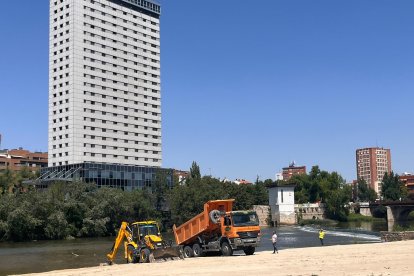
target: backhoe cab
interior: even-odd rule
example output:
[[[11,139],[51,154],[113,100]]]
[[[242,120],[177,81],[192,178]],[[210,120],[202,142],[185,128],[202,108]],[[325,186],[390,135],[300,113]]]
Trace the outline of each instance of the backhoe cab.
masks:
[[[141,263],[153,262],[159,260],[164,260],[178,258],[183,258],[181,248],[167,243],[163,240],[159,230],[159,227],[156,221],[144,221],[140,222],[135,222],[130,225],[126,222],[122,222],[116,239],[111,250],[107,255],[108,264],[112,264],[121,243],[124,242],[125,256],[127,263],[134,263],[143,262]]]

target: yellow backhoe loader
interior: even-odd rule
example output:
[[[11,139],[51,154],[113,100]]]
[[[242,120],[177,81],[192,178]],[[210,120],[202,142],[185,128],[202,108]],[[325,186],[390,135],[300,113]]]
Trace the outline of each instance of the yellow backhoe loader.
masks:
[[[108,264],[112,264],[121,243],[124,242],[125,252],[125,258],[128,263],[135,263],[142,262],[140,263],[154,262],[160,260],[165,260],[179,258],[183,259],[184,257],[181,247],[175,246],[168,244],[162,239],[157,222],[155,221],[143,221],[141,222],[135,222],[130,225],[126,222],[122,222],[122,223],[115,241],[111,250],[107,255]]]

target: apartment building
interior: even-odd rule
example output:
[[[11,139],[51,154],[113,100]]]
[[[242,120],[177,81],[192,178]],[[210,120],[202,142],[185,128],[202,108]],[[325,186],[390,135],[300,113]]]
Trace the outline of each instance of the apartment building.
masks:
[[[121,171],[128,166],[140,167],[143,174],[150,168],[160,168],[162,163],[160,52],[160,22],[161,6],[153,1],[143,0],[50,0],[49,65],[49,168],[46,172],[51,178],[67,175],[73,177],[72,173],[82,167],[86,175],[90,167],[78,164],[111,164]]]
[[[399,176],[400,181],[406,186],[408,191],[411,198],[414,198],[414,174],[408,173],[406,172]]]
[[[356,150],[356,159],[357,175],[358,179],[364,179],[368,185],[370,187],[376,191],[378,195],[380,195],[381,189],[381,184],[383,177],[386,172],[389,173],[391,172],[391,156],[390,149],[386,149],[378,147],[374,147],[370,148],[364,148]]]
[[[22,148],[17,148],[19,149],[0,150],[0,171],[8,169],[14,171],[19,171],[25,168],[32,172],[36,172],[42,168],[47,167],[48,161],[48,152],[33,152],[26,150]]]
[[[291,162],[288,167],[286,167],[282,168],[282,179],[286,181],[293,177],[291,176],[302,174],[306,174],[306,166],[296,166],[295,162]]]

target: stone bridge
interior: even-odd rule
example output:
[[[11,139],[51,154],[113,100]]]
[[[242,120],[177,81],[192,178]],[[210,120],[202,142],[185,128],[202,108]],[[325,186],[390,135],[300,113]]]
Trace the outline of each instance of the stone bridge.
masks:
[[[387,220],[390,221],[401,222],[406,221],[408,220],[408,216],[410,212],[414,211],[414,204],[406,205],[408,204],[402,204],[404,205],[398,204],[394,204],[392,205],[384,205],[387,209]]]
[[[414,211],[414,201],[386,201],[383,202],[360,203],[360,214],[367,216],[372,216],[374,209],[380,206],[386,207],[387,213],[386,212],[387,218],[389,232],[393,228],[394,224],[404,222],[408,220],[408,216],[410,212]]]

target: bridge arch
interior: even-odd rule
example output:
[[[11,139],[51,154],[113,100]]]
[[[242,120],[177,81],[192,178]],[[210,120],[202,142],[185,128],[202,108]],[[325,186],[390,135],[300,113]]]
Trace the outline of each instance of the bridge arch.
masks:
[[[414,206],[410,206],[412,207],[399,208],[401,209],[397,220],[400,221],[407,221],[408,219],[409,214],[413,211],[414,211]]]
[[[390,221],[399,222],[407,221],[408,220],[408,216],[413,210],[414,212],[414,205],[395,205],[393,206],[386,206],[387,210],[387,219],[390,223]]]

